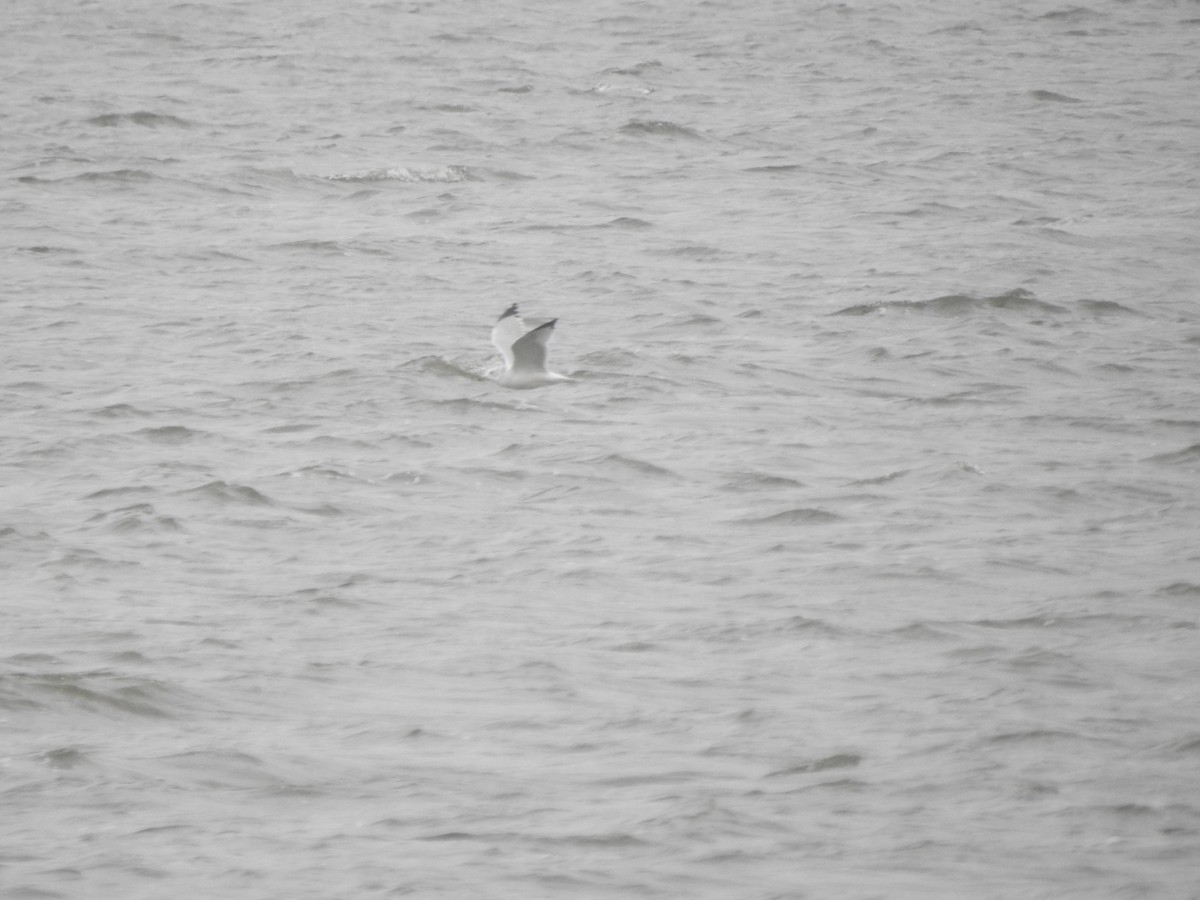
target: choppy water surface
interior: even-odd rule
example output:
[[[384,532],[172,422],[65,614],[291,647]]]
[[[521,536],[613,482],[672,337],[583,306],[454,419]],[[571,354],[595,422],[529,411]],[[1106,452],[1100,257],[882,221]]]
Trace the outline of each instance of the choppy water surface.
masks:
[[[1200,7],[1193,2],[652,3],[38,3],[15,0],[0,40],[0,230],[4,244],[0,547],[6,581],[0,649],[0,894],[6,898],[199,897],[1193,898],[1200,822],[1200,502]],[[520,393],[484,381],[493,318],[517,300],[530,315],[560,316],[554,362],[579,383]]]

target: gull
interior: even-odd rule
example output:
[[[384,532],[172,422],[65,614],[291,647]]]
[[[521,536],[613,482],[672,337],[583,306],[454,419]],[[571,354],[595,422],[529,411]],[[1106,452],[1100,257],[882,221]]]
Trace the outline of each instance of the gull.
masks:
[[[540,321],[531,328],[521,317],[518,310],[518,305],[514,303],[502,313],[492,330],[492,342],[503,357],[505,365],[504,371],[494,375],[494,380],[503,386],[516,389],[529,389],[556,383],[575,380],[566,376],[549,371],[547,367],[548,350],[547,346],[557,320]]]

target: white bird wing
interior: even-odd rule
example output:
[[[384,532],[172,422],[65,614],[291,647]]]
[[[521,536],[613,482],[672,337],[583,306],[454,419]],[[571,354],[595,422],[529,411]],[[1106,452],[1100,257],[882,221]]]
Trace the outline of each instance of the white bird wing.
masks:
[[[514,362],[513,345],[526,334],[528,330],[520,316],[517,304],[512,304],[499,318],[492,331],[492,342],[504,359],[507,370],[512,370]]]
[[[512,372],[547,373],[548,343],[557,320],[553,319],[529,331],[511,345],[512,359],[510,366]]]

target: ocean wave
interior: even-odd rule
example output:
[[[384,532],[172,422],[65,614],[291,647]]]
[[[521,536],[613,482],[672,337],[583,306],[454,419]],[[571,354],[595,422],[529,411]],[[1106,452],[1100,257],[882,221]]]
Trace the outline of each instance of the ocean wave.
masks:
[[[771,515],[746,518],[738,520],[739,524],[752,525],[818,525],[831,524],[843,520],[843,516],[818,508],[801,507],[782,511]]]
[[[85,120],[87,124],[103,127],[116,127],[124,125],[132,125],[149,128],[167,127],[180,128],[192,128],[194,123],[176,116],[145,111],[137,111],[130,113],[111,113],[98,115]]]
[[[256,506],[271,506],[275,505],[271,499],[254,488],[245,485],[233,484],[220,480],[216,480],[196,488],[180,492],[190,495],[224,504]]]
[[[140,503],[98,514],[89,519],[89,524],[97,525],[107,532],[118,534],[134,532],[147,532],[158,533],[183,531],[182,525],[173,517],[158,514],[154,506],[148,503]]]
[[[703,135],[692,129],[666,120],[632,120],[621,127],[620,131],[625,134],[637,136],[676,138],[691,140],[704,140]]]
[[[486,380],[481,366],[459,363],[441,356],[433,355],[428,355],[409,360],[400,364],[399,369],[410,370],[420,374],[441,378],[464,378],[474,381]]]
[[[89,182],[142,183],[154,181],[158,176],[144,169],[130,168],[107,170],[90,170],[58,178],[47,178],[35,176],[22,176],[17,179],[20,183],[29,184],[52,184],[73,181]]]
[[[882,301],[848,307],[835,311],[830,315],[858,316],[893,312],[922,314],[947,317],[958,317],[970,315],[979,311],[997,309],[1043,315],[1063,314],[1069,311],[1066,307],[1040,300],[1028,290],[1018,288],[998,295],[980,297],[967,294],[950,294],[926,300],[912,301]]]
[[[82,712],[109,717],[172,718],[186,699],[185,693],[158,680],[118,674],[108,670],[55,673],[19,671],[6,675],[4,696],[0,696],[0,705],[15,708],[37,709],[43,712],[59,712],[73,717]]]
[[[1179,450],[1155,455],[1147,458],[1145,461],[1168,465],[1189,465],[1200,463],[1200,442]]]
[[[174,425],[158,426],[136,430],[133,434],[154,443],[175,445],[190,442],[196,439],[209,436],[208,432],[198,431],[184,426]]]
[[[798,762],[781,769],[769,772],[765,777],[771,778],[798,775],[812,774],[833,769],[855,768],[861,764],[862,758],[859,754],[851,753],[840,753],[826,757]]]
[[[1052,102],[1072,104],[1082,103],[1083,101],[1079,99],[1048,90],[1039,89],[1028,92],[1030,96],[1037,100],[1045,102]]]
[[[325,180],[339,182],[362,183],[388,182],[427,183],[455,183],[479,181],[484,180],[470,168],[463,165],[449,165],[437,167],[393,167],[324,176]]]

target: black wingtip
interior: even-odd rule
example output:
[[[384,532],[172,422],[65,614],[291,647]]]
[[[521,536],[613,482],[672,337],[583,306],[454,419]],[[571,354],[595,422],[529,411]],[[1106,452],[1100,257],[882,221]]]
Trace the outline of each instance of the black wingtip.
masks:
[[[518,308],[518,304],[512,303],[501,315],[498,321],[511,316],[519,316]]]
[[[553,329],[558,320],[559,319],[555,318],[536,327],[530,333],[534,331],[547,330]]]

